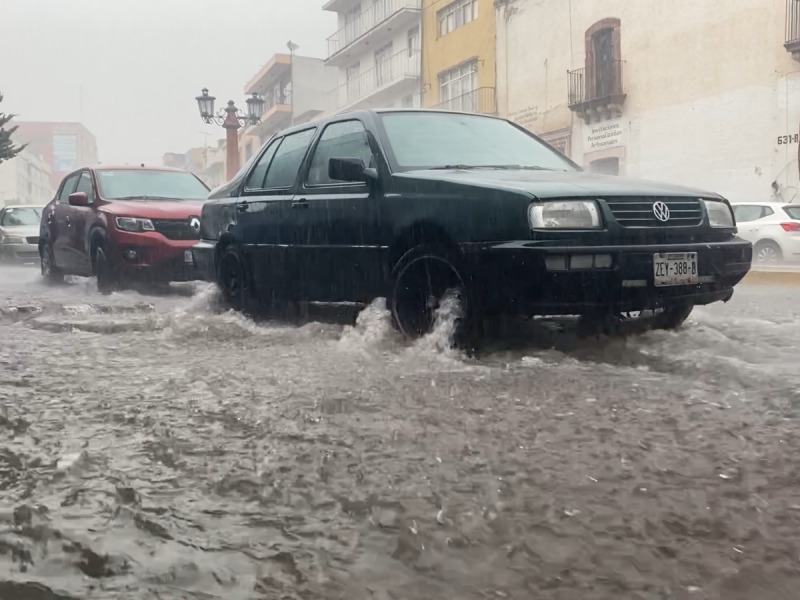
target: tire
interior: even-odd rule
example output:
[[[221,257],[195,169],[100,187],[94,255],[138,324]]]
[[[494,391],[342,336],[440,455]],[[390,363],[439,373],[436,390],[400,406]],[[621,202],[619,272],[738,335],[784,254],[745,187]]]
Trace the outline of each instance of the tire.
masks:
[[[689,317],[693,310],[693,305],[675,305],[666,307],[663,312],[657,315],[655,319],[654,329],[669,330],[679,329]]]
[[[457,252],[446,247],[427,245],[421,245],[407,252],[393,268],[387,300],[394,327],[405,336],[411,338],[418,338],[431,332],[435,324],[436,312],[447,293],[452,290],[458,298],[459,314],[456,318],[456,343],[460,342],[464,334],[471,329],[470,325],[474,323],[476,311],[468,277]]]
[[[783,256],[781,248],[774,242],[767,240],[756,243],[753,253],[754,255],[754,262],[764,265],[767,264],[773,264],[783,260]]]
[[[244,262],[239,251],[233,246],[229,245],[224,248],[219,257],[217,283],[224,302],[227,307],[236,311],[245,312],[248,307],[248,297],[250,284]]]
[[[94,250],[94,268],[97,281],[97,288],[99,293],[106,295],[111,293],[117,289],[119,282],[108,257],[106,247],[102,244],[98,244]]]
[[[64,272],[55,266],[53,251],[50,243],[45,243],[40,250],[40,264],[42,276],[47,283],[52,284],[62,283],[64,280]]]

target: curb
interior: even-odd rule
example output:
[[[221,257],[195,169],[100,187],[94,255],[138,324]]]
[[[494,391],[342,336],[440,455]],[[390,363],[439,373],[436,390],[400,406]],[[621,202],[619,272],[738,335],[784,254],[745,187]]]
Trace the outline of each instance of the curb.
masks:
[[[796,271],[762,270],[750,270],[741,283],[749,284],[768,285],[800,285],[800,270]]]

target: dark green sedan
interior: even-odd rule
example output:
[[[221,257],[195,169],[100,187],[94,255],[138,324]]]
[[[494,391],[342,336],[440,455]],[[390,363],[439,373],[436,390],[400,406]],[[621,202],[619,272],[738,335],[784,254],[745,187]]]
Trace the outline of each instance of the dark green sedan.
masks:
[[[304,301],[365,303],[384,296],[398,329],[411,337],[429,331],[437,308],[447,292],[459,295],[465,324],[492,315],[581,315],[598,319],[646,310],[661,315],[660,327],[679,327],[695,306],[731,299],[734,287],[750,269],[752,244],[739,239],[729,202],[717,194],[674,185],[587,173],[540,139],[509,121],[488,116],[423,110],[350,111],[275,134],[233,180],[212,192],[202,211],[201,240],[193,249],[194,262],[208,280],[216,282],[230,306],[241,310]]]

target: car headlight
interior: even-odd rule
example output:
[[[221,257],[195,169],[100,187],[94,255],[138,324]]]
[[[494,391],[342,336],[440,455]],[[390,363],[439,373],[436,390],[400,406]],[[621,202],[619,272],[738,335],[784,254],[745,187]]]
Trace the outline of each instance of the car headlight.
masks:
[[[704,204],[707,212],[710,226],[713,227],[729,228],[734,226],[734,221],[732,212],[727,203],[717,200],[713,200],[703,199]]]
[[[595,201],[566,200],[568,201],[551,201],[540,204],[532,204],[529,208],[528,216],[531,228],[536,229],[597,229],[602,227],[598,206]]]
[[[116,226],[121,230],[132,232],[155,231],[154,225],[150,219],[123,217],[116,217]]]
[[[8,236],[4,236],[0,238],[3,244],[21,244],[25,243],[23,238],[21,237]]]

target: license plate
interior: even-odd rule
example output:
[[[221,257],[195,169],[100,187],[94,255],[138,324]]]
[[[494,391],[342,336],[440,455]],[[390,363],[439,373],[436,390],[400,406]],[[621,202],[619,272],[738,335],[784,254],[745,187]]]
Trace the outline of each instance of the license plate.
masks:
[[[186,250],[184,254],[185,258],[185,263],[188,264],[193,264],[193,255],[191,250]]]
[[[659,287],[668,286],[698,284],[699,278],[697,260],[697,253],[659,253],[654,255],[653,259],[654,279],[655,286]]]

